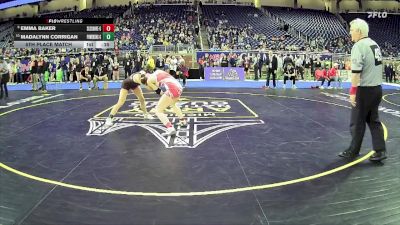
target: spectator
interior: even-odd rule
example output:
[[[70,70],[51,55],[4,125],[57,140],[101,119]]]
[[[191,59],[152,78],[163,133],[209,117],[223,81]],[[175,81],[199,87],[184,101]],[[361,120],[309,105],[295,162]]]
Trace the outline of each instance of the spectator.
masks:
[[[7,84],[9,79],[9,75],[8,66],[6,62],[3,57],[0,56],[0,99],[2,99],[4,95],[3,96],[3,92],[5,92],[5,98],[8,98],[8,91]]]
[[[293,65],[293,63],[289,63],[286,66],[285,70],[284,68],[284,83],[283,87],[285,90],[286,86],[286,81],[288,80],[292,80],[292,89],[296,89],[297,88],[295,84],[295,69]]]
[[[38,61],[36,59],[35,55],[33,55],[31,56],[30,67],[30,74],[32,85],[32,89],[33,91],[37,91],[38,89],[37,85],[38,79]]]
[[[178,61],[175,56],[171,56],[170,65],[169,64],[170,70],[169,72],[173,77],[177,78],[177,72],[176,74],[178,63]]]
[[[108,89],[108,73],[107,75],[108,69],[107,70],[108,64],[109,63],[105,62],[103,64],[99,64],[99,65],[96,70],[95,74],[94,72],[93,84],[93,88],[97,90],[99,89],[98,85],[98,81],[103,81],[103,88],[104,90]]]
[[[267,66],[267,73],[266,84],[266,88],[269,88],[269,83],[271,74],[272,74],[273,88],[276,88],[276,78],[278,67],[280,66],[278,61],[281,61],[281,60],[282,59],[278,60],[278,57],[270,51],[268,56],[264,56],[266,57],[265,63]],[[279,62],[281,63],[283,62]],[[280,68],[282,68],[281,66]]]
[[[16,64],[16,75],[17,83],[22,83],[24,82],[23,77],[23,72],[24,72],[21,64],[21,60],[19,59],[17,59]]]
[[[330,85],[332,81],[337,81],[338,79],[338,72],[337,70],[338,66],[336,63],[333,67],[328,70],[327,75],[328,85],[328,89],[332,89],[332,87]]]
[[[183,57],[182,56],[178,56],[178,63],[179,79],[180,77],[183,81],[183,86],[185,89],[186,85],[186,80],[189,76],[189,69],[186,65],[186,63]]]
[[[165,61],[162,55],[163,54],[159,54],[156,60],[156,68],[160,70],[164,70],[165,66]]]
[[[258,73],[258,59],[257,54],[256,56],[252,56],[250,61],[252,62],[252,66],[254,73],[254,79],[256,82],[259,78],[257,77],[259,76]]]
[[[83,90],[82,85],[83,82],[86,82],[88,85],[88,90],[91,90],[90,84],[92,79],[91,78],[90,73],[90,69],[89,67],[86,67],[82,68],[80,73],[77,79],[78,79],[78,80],[80,84],[80,91],[82,91]]]
[[[9,76],[10,77],[9,80],[10,83],[14,83],[14,77],[16,74],[16,66],[14,60],[10,60],[10,63],[8,64]]]
[[[315,76],[316,80],[321,82],[321,84],[320,89],[324,89],[324,85],[323,87],[325,81],[327,77],[326,70],[325,70],[320,67],[318,67],[315,72]]]
[[[388,62],[387,62],[384,68],[385,75],[386,81],[386,82],[391,83],[392,83],[393,79],[394,71],[393,65],[392,65]]]
[[[129,54],[127,53],[124,58],[123,63],[125,78],[126,79],[129,77],[132,72],[132,60]]]
[[[298,77],[302,79],[300,80],[304,80],[304,73],[303,60],[303,56],[299,56],[296,60],[295,58],[295,69],[297,76]]]
[[[304,67],[305,74],[306,80],[310,80],[311,78],[311,66],[313,63],[312,64],[312,60],[307,54],[306,57],[303,63]]]
[[[113,74],[112,78],[114,81],[118,81],[119,79],[119,63],[117,58],[115,55],[112,66],[113,68]]]
[[[146,66],[146,70],[149,74],[150,73],[154,72],[155,68],[156,67],[155,62],[153,57],[149,55],[147,59]]]
[[[46,66],[46,62],[45,62],[43,57],[41,56],[39,56],[38,62],[37,66],[38,65],[37,73],[38,73],[41,84],[41,91],[43,92],[47,92],[46,87],[45,70],[47,69]]]

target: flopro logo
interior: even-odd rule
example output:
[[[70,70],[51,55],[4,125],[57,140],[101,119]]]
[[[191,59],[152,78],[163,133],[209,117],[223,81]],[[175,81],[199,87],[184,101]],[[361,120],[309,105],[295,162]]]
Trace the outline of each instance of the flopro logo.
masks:
[[[112,107],[106,109],[88,120],[90,127],[87,136],[102,136],[119,130],[137,126],[146,129],[156,137],[167,148],[194,148],[216,135],[220,133],[231,129],[248,126],[264,124],[264,121],[259,119],[258,115],[253,111],[239,99],[225,98],[191,97],[181,98],[179,104],[183,113],[188,119],[188,126],[183,128],[176,125],[177,135],[173,137],[165,137],[161,135],[167,129],[157,120],[144,120],[142,110],[141,112],[139,102],[135,101],[128,106],[124,106],[115,116],[115,124],[111,126],[105,126],[105,120]],[[146,103],[146,107],[150,112],[154,111],[158,101],[149,99]],[[167,109],[166,113],[173,123],[177,122],[174,114],[171,109]]]
[[[379,12],[373,11],[375,12],[367,12],[368,14],[368,18],[387,18],[387,12],[383,11],[385,12]]]

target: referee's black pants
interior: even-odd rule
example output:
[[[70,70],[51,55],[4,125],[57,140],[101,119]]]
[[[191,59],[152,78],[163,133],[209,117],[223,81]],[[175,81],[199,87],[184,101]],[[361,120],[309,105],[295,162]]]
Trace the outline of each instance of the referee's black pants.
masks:
[[[275,89],[276,85],[276,75],[275,70],[274,70],[271,68],[267,68],[267,74],[266,83],[266,87],[269,87],[269,84],[271,73],[272,75],[273,86]]]
[[[124,67],[125,79],[127,79],[131,74],[131,70],[129,66],[128,67]]]
[[[9,75],[10,74],[6,73],[2,75],[0,75],[0,99],[4,98],[3,97],[3,92],[5,92],[5,96],[7,99],[8,95],[8,91],[7,84],[9,80]]]
[[[379,86],[367,87],[358,87],[356,95],[356,107],[352,107],[351,116],[350,129],[352,137],[351,145],[349,150],[354,153],[359,153],[364,135],[366,126],[368,124],[371,134],[372,138],[372,142],[374,150],[378,152],[386,150],[384,138],[384,134],[383,127],[379,119],[378,108],[382,98],[382,88],[379,84]]]

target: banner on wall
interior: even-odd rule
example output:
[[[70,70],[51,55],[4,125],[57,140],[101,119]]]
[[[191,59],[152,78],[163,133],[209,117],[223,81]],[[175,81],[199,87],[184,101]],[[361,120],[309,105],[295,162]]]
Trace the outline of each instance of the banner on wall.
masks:
[[[24,73],[28,73],[30,72],[30,68],[29,66],[30,60],[28,59],[21,59],[20,62],[20,67],[21,65],[20,72]],[[52,64],[52,65],[54,69],[56,65],[55,63],[55,59],[53,58],[48,58],[48,62]],[[69,56],[68,58],[68,63],[69,61]]]
[[[206,51],[198,51],[197,53],[196,51],[197,62],[198,62],[200,58],[209,56],[208,57],[208,58],[214,60],[212,61],[216,61],[220,59],[222,55],[223,54],[227,56],[231,53],[238,55],[238,56],[242,54],[244,52],[236,51],[231,52],[227,51],[216,52]]]
[[[244,81],[245,79],[245,75],[244,68],[240,67],[206,67],[204,70],[205,80],[215,80],[236,81]]]
[[[221,59],[222,55],[226,55],[227,56],[230,54],[236,55],[238,57],[252,56],[258,54],[258,53],[265,54],[267,55],[269,51],[199,51],[197,52],[196,53],[196,61],[199,62],[199,59],[203,57],[207,57],[211,60],[214,61],[218,61]],[[289,55],[294,56],[292,57],[297,57],[301,55],[305,55],[307,54],[312,57],[319,57],[321,61],[322,60],[329,59],[327,60],[332,60],[332,54],[326,53],[317,53],[310,52],[308,53],[304,52],[300,52],[278,51],[273,51],[273,53],[284,56]]]

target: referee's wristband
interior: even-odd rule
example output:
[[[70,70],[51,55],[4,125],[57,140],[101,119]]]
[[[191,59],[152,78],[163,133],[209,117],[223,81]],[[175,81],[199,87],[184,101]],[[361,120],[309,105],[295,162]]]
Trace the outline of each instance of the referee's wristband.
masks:
[[[357,87],[352,86],[350,89],[349,94],[352,95],[356,95],[357,89]]]

